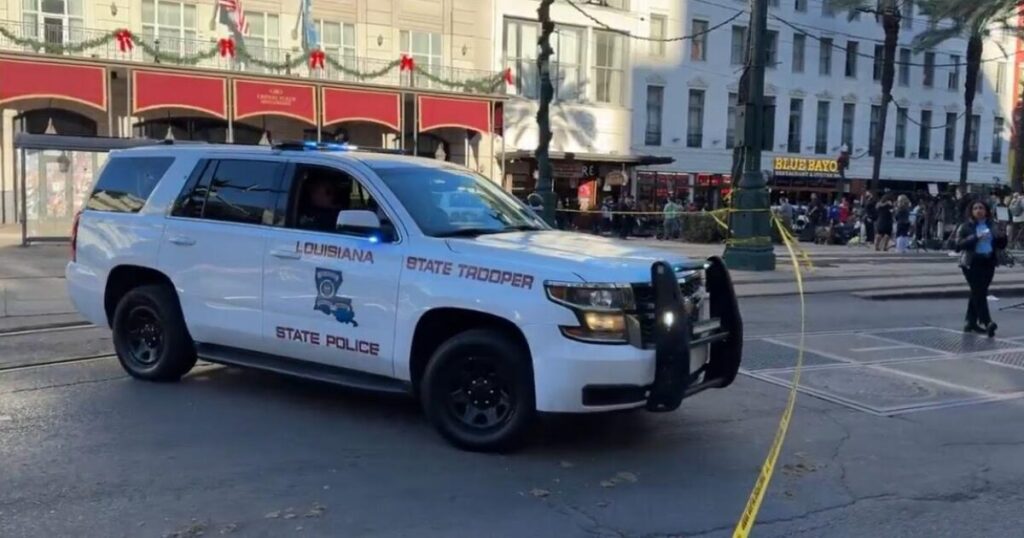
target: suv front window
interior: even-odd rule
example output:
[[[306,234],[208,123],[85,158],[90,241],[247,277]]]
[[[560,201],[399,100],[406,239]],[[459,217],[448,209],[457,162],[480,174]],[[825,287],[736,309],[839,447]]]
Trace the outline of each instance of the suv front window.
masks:
[[[527,230],[545,230],[550,229],[539,217],[515,198],[484,177],[468,171],[447,167],[440,168],[426,167],[375,168],[377,173],[406,209],[425,235],[436,237],[469,236]]]

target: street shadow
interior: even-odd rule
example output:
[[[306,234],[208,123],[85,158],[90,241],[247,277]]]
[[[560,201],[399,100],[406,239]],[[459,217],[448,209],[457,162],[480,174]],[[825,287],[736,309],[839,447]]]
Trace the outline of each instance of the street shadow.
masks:
[[[182,380],[192,388],[201,390],[206,389],[226,392],[233,396],[258,400],[275,400],[279,403],[306,410],[339,411],[355,418],[377,420],[381,419],[394,420],[409,424],[420,421],[421,417],[416,401],[411,397],[364,390],[252,369],[215,365],[210,365],[195,370]]]
[[[431,446],[440,447],[448,446],[426,420],[416,400],[410,396],[384,394],[255,370],[215,365],[198,367],[181,381],[191,390],[238,402],[243,405],[271,402],[274,407],[289,414],[296,413],[290,420],[300,421],[313,420],[336,424],[353,421],[360,427],[369,428],[363,433],[375,437],[383,433],[395,441],[426,442]],[[596,414],[541,414],[523,447],[516,454],[552,457],[648,448],[663,440],[664,426],[640,409]]]

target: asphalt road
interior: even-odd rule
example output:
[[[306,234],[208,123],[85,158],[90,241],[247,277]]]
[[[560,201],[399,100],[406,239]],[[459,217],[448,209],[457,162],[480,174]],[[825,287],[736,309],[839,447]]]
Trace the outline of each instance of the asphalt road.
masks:
[[[538,429],[531,447],[512,455],[475,455],[450,448],[429,428],[411,401],[356,393],[271,375],[212,366],[199,367],[180,384],[150,384],[127,379],[113,359],[103,358],[38,366],[27,365],[106,353],[110,347],[102,328],[0,337],[0,537],[326,536],[409,537],[455,536],[506,537],[639,536],[717,537],[730,535],[773,435],[787,395],[784,388],[742,375],[729,389],[700,394],[671,415],[632,413],[601,416],[548,418]],[[968,537],[1021,536],[1024,468],[1024,399],[881,417],[801,393],[789,436],[753,536],[905,537]],[[868,302],[841,295],[817,295],[808,300],[808,331],[928,326],[960,327],[962,301]],[[776,335],[800,330],[796,298],[744,299],[748,335]],[[1024,336],[1024,311],[999,313],[1004,338]]]

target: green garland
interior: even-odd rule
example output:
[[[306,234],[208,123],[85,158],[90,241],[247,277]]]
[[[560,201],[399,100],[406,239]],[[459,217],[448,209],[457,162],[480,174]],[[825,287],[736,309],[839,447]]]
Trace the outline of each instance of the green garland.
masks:
[[[161,50],[155,43],[150,43],[141,39],[133,38],[133,43],[153,58],[159,63],[164,63],[195,66],[202,61],[213,59],[219,52],[219,48],[216,44],[204,51],[193,54],[188,54],[182,55]]]
[[[243,62],[278,71],[288,71],[296,69],[306,63],[308,55],[298,55],[281,62],[275,62],[262,59],[251,54],[245,44],[244,40],[235,41],[235,51],[236,57]]]
[[[0,26],[0,35],[17,45],[43,51],[53,54],[79,53],[87,50],[105,45],[113,41],[116,37],[116,32],[88,40],[81,41],[77,43],[68,45],[51,43],[31,38],[21,37]]]
[[[469,92],[484,93],[494,93],[504,81],[505,76],[503,72],[487,77],[462,81],[451,81],[434,75],[427,70],[415,64],[414,70],[417,74],[433,82],[451,89],[458,89]]]
[[[346,67],[338,59],[325,55],[325,62],[335,69],[346,75],[352,76],[359,80],[372,80],[383,76],[394,70],[394,68],[400,65],[401,60],[395,60],[386,64],[378,70],[363,72]]]
[[[74,54],[110,44],[117,39],[119,29],[103,36],[70,44],[48,43],[39,39],[20,37],[0,25],[0,35],[17,45],[52,54]],[[141,39],[133,34],[131,38],[133,43],[159,63],[194,66],[200,63],[214,58],[220,54],[220,44],[215,42],[208,48],[193,54],[180,54],[160,49],[156,42],[151,42]],[[504,71],[491,76],[461,81],[449,80],[435,75],[417,65],[414,72],[432,82],[450,89],[473,93],[495,93],[504,81]],[[236,59],[244,63],[251,64],[276,71],[289,71],[297,69],[308,62],[312,50],[306,50],[296,56],[280,62],[268,61],[253,55],[245,45],[244,40],[234,42]],[[333,68],[346,75],[361,81],[372,80],[385,76],[401,65],[401,60],[394,60],[375,70],[365,71],[349,68],[336,58],[325,55],[323,60]]]

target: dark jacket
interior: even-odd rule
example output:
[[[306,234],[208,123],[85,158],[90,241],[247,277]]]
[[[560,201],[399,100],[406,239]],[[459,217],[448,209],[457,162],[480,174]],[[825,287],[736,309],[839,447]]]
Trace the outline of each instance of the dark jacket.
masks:
[[[976,233],[976,225],[974,221],[967,221],[960,226],[957,233],[956,251],[961,253],[959,266],[968,268],[972,265],[975,254],[975,250],[978,240]],[[986,222],[993,235],[993,260],[998,264],[999,256],[995,255],[1000,251],[1006,248],[1008,241],[1006,236],[997,231],[996,223],[990,219]]]

